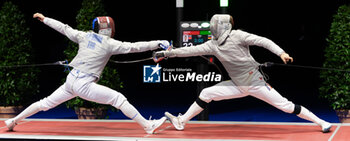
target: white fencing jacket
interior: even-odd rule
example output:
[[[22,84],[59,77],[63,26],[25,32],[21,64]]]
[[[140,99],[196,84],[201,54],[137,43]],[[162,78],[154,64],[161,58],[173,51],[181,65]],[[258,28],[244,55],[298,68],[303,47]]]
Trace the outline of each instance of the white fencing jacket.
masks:
[[[257,63],[251,55],[249,50],[249,46],[254,45],[263,47],[269,50],[275,54],[279,56],[284,52],[280,47],[270,40],[266,38],[252,34],[239,30],[232,30],[226,40],[222,45],[218,45],[217,40],[211,40],[199,45],[190,47],[185,47],[174,49],[169,52],[166,52],[166,56],[173,57],[183,57],[205,55],[213,55],[217,57],[223,65],[227,71],[232,81],[243,90],[245,91],[252,85],[254,81],[261,84],[254,83],[254,85],[265,85],[263,81],[258,80],[262,80],[262,76],[258,69],[259,63]]]
[[[91,74],[99,78],[110,57],[117,54],[125,54],[129,53],[140,52],[157,49],[159,47],[158,45],[162,41],[137,42],[134,43],[117,41],[107,36],[97,34],[91,31],[87,32],[79,31],[74,29],[69,26],[51,18],[45,17],[43,22],[47,25],[61,33],[67,37],[74,42],[79,44],[79,49],[77,54],[74,58],[68,65],[83,72]]]

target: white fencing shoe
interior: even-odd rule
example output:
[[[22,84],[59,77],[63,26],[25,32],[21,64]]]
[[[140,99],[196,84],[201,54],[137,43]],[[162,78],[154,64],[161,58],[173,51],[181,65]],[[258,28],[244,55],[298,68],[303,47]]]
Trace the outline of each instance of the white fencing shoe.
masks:
[[[146,133],[151,134],[153,134],[156,130],[158,128],[166,121],[166,117],[163,117],[157,120],[154,120],[150,121],[150,126],[144,129],[146,132]]]
[[[180,131],[180,130],[184,130],[184,127],[186,125],[182,122],[180,118],[179,119],[180,113],[178,117],[176,117],[168,112],[165,112],[165,115],[176,129]]]
[[[326,122],[321,125],[322,129],[323,134],[324,133],[326,133],[330,132],[330,130],[332,126],[330,123]]]
[[[9,130],[9,131],[13,131],[13,128],[18,124],[14,121],[16,120],[11,119],[7,119],[9,120],[4,121],[6,125]]]

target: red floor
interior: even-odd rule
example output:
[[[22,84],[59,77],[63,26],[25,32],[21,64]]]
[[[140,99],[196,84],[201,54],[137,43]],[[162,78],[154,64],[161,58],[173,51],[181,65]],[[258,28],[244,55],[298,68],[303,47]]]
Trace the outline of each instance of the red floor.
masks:
[[[185,131],[177,131],[172,127],[170,123],[166,123],[160,127],[156,134],[150,135],[146,134],[142,128],[136,122],[110,120],[96,121],[78,121],[80,120],[68,121],[64,120],[58,121],[37,121],[27,120],[17,125],[14,132],[8,132],[7,129],[2,121],[0,123],[0,139],[9,137],[7,136],[16,137],[26,137],[26,135],[36,135],[44,139],[46,135],[51,137],[58,136],[79,137],[85,136],[97,137],[106,137],[118,139],[140,139],[159,139],[163,140],[170,139],[213,139],[218,140],[222,139],[239,140],[270,140],[311,141],[315,140],[320,141],[327,141],[331,139],[334,141],[342,141],[350,138],[350,125],[334,125],[331,133],[322,133],[319,126],[308,124],[300,124],[290,125],[290,123],[281,123],[282,125],[275,123],[241,123],[227,122],[223,123],[219,122],[213,122],[187,123]]]
[[[349,141],[350,139],[350,126],[341,126],[338,131],[337,134],[336,133],[333,139],[333,141]]]

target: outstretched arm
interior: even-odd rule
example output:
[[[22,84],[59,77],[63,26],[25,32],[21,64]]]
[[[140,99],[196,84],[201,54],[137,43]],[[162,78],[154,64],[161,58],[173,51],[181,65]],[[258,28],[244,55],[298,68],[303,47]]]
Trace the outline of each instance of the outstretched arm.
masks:
[[[57,31],[66,36],[71,40],[77,43],[79,38],[79,35],[84,32],[79,31],[74,29],[69,26],[58,21],[44,16],[43,14],[39,13],[35,13],[33,16],[33,18],[37,18],[40,21],[44,23]]]
[[[169,46],[169,42],[165,40],[155,41],[145,41],[130,43],[132,42],[123,42],[112,39],[108,40],[108,42],[111,49],[112,54],[123,54],[132,53],[141,52],[158,49],[162,43],[163,46]]]
[[[280,56],[280,57],[285,64],[290,61],[293,62],[293,58],[291,57],[282,49],[276,44],[272,41],[271,40],[264,37],[259,36],[252,34],[241,31],[241,33],[245,42],[247,45],[251,45],[260,46],[265,48],[277,55]]]
[[[194,56],[207,55],[211,55],[212,53],[212,49],[211,51],[210,46],[211,42],[209,41],[207,42],[196,46],[188,47],[184,47],[175,49],[168,51],[160,51],[155,53],[154,56],[155,57],[185,57]]]

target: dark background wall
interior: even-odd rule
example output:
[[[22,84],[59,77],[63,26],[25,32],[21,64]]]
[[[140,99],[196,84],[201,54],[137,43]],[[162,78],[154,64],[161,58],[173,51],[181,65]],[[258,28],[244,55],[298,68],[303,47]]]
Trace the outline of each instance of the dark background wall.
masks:
[[[338,6],[345,3],[345,0],[307,1],[303,0],[283,1],[266,1],[252,0],[248,1],[230,0],[228,11],[233,17],[235,21],[234,29],[241,29],[271,39],[287,52],[295,59],[293,64],[313,66],[321,66],[323,61],[323,50],[326,45],[325,39],[329,31],[330,24]],[[105,8],[116,24],[116,34],[115,39],[128,42],[155,40],[175,40],[176,30],[176,15],[175,0],[158,0],[148,1],[140,0],[136,1],[128,0],[104,0]],[[25,15],[32,34],[32,44],[35,49],[36,63],[46,63],[65,59],[63,51],[67,45],[64,36],[46,26],[32,17],[35,12],[41,12],[46,16],[56,19],[73,27],[76,26],[75,17],[81,6],[81,0],[40,1],[14,0],[14,3],[18,4]],[[125,88],[120,90],[131,102],[139,105],[146,104],[165,105],[169,104],[190,105],[197,96],[195,83],[184,83],[146,84],[142,82],[142,66],[155,64],[151,61],[131,64],[110,64],[120,72]],[[316,106],[328,103],[318,97],[318,88],[320,83],[318,70],[277,67],[264,69],[270,77],[269,83],[278,90],[281,94],[294,102],[308,106]],[[219,0],[185,0],[184,20],[209,20],[214,13],[220,13]],[[65,77],[64,68],[57,66],[42,67],[40,77],[40,96],[33,99],[37,100],[47,96],[62,84],[61,80]],[[240,99],[213,103],[212,105],[227,110],[233,110],[237,107],[259,106],[265,104],[257,100],[249,97]],[[258,62],[270,61],[281,63],[279,57],[260,47],[251,47],[252,54]],[[189,66],[194,65],[182,59],[172,59],[161,62],[162,67],[181,66]],[[130,60],[139,59],[151,56],[152,52],[145,52],[136,54],[118,55],[117,60]],[[1,6],[4,1],[0,1]]]

